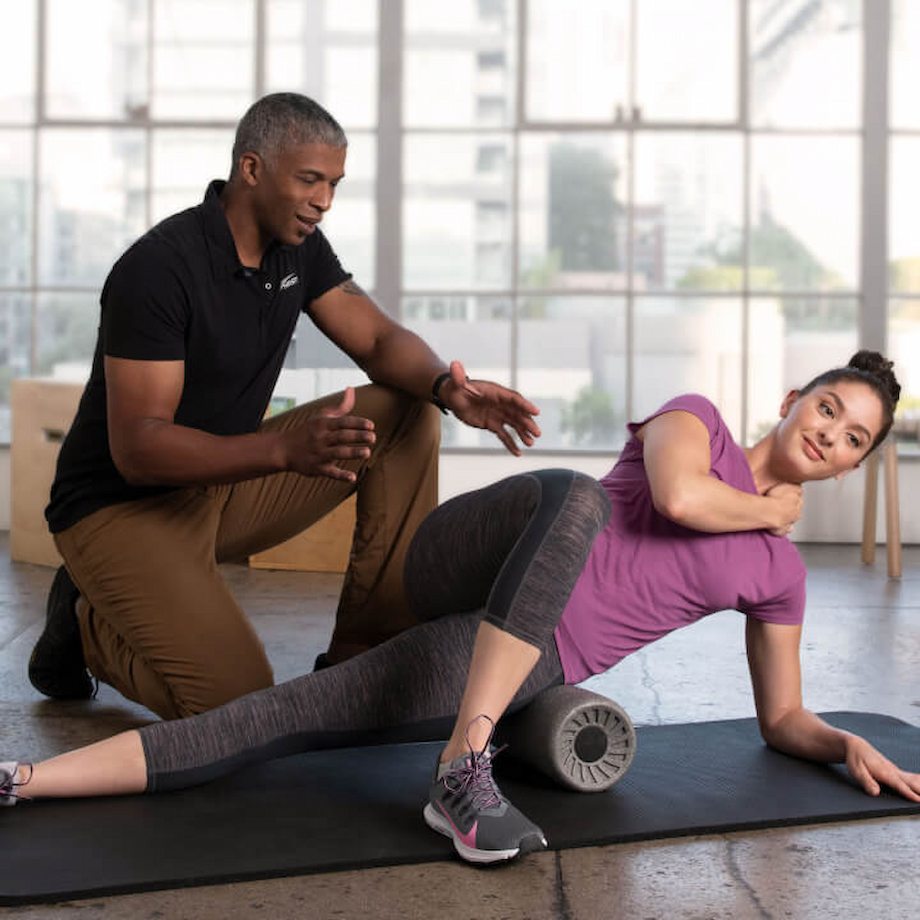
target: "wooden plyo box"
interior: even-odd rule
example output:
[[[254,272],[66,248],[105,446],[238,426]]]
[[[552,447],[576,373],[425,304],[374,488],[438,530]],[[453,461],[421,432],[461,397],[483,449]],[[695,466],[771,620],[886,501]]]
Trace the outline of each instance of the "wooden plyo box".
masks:
[[[11,510],[10,550],[12,560],[56,567],[61,561],[44,518],[44,509],[47,504],[61,442],[71,424],[84,388],[84,384],[51,379],[25,378],[12,381],[11,388]]]
[[[308,529],[283,543],[250,557],[249,562],[252,568],[335,573],[344,573],[348,563],[356,517],[356,498],[352,496]]]
[[[55,567],[62,564],[44,517],[61,443],[75,415],[85,384],[43,378],[23,378],[12,381],[11,392],[12,437],[11,442],[11,510],[10,551],[12,560]],[[253,568],[343,573],[347,566],[355,520],[355,500],[353,496],[307,530],[282,544],[250,557],[250,564]]]

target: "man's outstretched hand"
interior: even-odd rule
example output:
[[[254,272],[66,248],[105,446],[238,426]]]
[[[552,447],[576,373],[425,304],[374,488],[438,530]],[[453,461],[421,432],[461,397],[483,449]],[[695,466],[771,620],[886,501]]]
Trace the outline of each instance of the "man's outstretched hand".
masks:
[[[461,421],[470,426],[492,431],[511,454],[521,456],[520,448],[512,435],[512,431],[524,446],[531,447],[541,432],[534,419],[540,410],[516,391],[489,381],[469,379],[461,362],[453,361],[450,365],[450,378],[441,385],[438,395],[441,400]]]

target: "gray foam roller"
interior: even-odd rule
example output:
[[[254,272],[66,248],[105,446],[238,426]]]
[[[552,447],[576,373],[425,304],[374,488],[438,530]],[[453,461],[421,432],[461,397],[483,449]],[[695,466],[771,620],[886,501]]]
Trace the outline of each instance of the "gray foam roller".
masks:
[[[509,745],[506,754],[538,770],[565,787],[581,792],[598,792],[608,789],[623,776],[633,760],[636,747],[636,735],[630,718],[619,705],[602,695],[573,686],[562,685],[547,689],[521,710],[504,718],[499,725],[496,740]]]

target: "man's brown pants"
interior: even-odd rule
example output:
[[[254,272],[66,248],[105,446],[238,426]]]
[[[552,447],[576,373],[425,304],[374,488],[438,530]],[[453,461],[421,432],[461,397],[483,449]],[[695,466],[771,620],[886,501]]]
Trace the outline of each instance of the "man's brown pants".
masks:
[[[402,571],[405,554],[417,526],[436,503],[440,418],[435,407],[380,385],[358,387],[353,414],[374,420],[377,439],[370,459],[340,464],[358,472],[358,484],[285,472],[234,484],[185,488],[100,509],[54,537],[81,597],[78,610],[84,653],[91,674],[165,718],[187,717],[273,683],[273,674],[260,640],[219,574],[217,563],[240,560],[294,536],[330,511],[350,494],[357,492],[357,521],[330,649],[333,661],[377,644],[415,623],[405,600]],[[266,421],[262,429],[291,428],[342,397],[338,394],[310,403]]]

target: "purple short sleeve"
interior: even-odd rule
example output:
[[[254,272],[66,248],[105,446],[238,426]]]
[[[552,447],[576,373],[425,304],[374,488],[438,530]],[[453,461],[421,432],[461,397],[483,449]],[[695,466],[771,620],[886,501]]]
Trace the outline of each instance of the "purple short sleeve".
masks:
[[[760,621],[785,625],[799,625],[803,624],[806,599],[806,576],[803,568],[799,575],[787,589],[766,601],[751,606],[742,610],[747,615]]]

